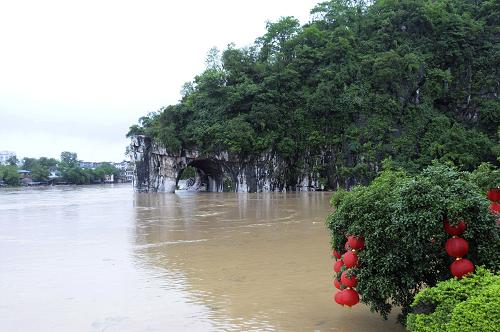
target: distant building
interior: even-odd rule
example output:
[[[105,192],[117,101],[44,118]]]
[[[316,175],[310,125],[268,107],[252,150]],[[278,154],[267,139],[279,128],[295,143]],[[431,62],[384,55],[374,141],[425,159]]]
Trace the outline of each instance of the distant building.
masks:
[[[89,162],[81,160],[78,161],[80,167],[84,169],[94,169],[98,167],[101,163],[99,162]]]
[[[108,175],[105,175],[105,179],[104,182],[107,183],[113,183],[114,181],[114,175],[112,174]]]
[[[133,172],[132,163],[129,161],[125,161],[125,160],[119,163],[113,163],[114,166],[120,171],[119,176],[120,183],[121,182],[132,182],[133,180]]]
[[[17,173],[19,174],[19,178],[22,185],[29,185],[33,182],[31,176],[31,172],[28,170],[18,170]]]
[[[18,173],[20,178],[26,178],[30,176],[31,172],[28,170],[18,170],[17,173]]]
[[[0,151],[0,164],[3,165],[7,164],[7,160],[12,157],[16,157],[16,153],[11,151]]]
[[[130,169],[125,171],[125,181],[123,182],[131,182],[133,181],[134,173],[132,169]]]

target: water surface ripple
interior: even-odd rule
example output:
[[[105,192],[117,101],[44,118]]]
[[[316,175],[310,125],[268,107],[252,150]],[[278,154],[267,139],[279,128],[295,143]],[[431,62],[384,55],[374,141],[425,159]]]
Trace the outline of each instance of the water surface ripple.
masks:
[[[329,254],[329,237],[323,221],[330,210],[328,204],[330,193],[277,193],[255,194],[215,193],[135,194],[129,185],[6,189],[0,189],[0,331],[307,331],[404,331],[392,320],[385,322],[362,305],[347,310],[333,303],[332,264]]]

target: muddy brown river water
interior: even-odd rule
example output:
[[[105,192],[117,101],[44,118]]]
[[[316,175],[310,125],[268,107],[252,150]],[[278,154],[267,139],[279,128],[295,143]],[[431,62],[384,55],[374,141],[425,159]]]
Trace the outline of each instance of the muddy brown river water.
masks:
[[[135,194],[129,185],[110,185],[106,186],[0,189],[0,331],[274,331],[405,331],[395,321],[395,314],[386,322],[362,304],[349,309],[340,307],[333,302],[332,269],[328,233],[323,222],[329,211],[329,193],[280,193],[258,194],[212,193]]]

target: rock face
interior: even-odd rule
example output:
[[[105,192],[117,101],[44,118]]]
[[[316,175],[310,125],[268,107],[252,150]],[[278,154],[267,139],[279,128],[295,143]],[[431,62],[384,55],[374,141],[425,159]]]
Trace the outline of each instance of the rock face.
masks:
[[[300,174],[292,175],[287,173],[288,166],[282,159],[271,153],[265,153],[248,160],[242,160],[225,152],[213,155],[205,155],[196,150],[183,149],[177,153],[173,153],[153,142],[150,138],[143,136],[134,136],[131,141],[129,152],[135,164],[134,179],[134,189],[139,192],[168,192],[173,193],[176,189],[183,170],[188,166],[194,167],[196,171],[196,177],[191,187],[196,190],[215,192],[229,191],[240,192],[300,191],[312,191],[320,189],[317,173],[305,168]]]

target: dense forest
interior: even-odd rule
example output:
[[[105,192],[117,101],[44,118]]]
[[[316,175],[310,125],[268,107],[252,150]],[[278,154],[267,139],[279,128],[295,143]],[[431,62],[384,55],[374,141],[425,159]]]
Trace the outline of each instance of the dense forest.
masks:
[[[321,3],[311,10],[311,21],[303,26],[293,16],[267,23],[267,32],[248,47],[240,48],[230,45],[220,53],[216,48],[209,52],[206,70],[184,85],[180,102],[143,117],[131,127],[128,135],[145,134],[172,151],[195,148],[209,155],[224,151],[247,161],[263,153],[274,153],[287,163],[286,173],[292,183],[298,169],[305,163],[312,165],[327,188],[348,187],[358,183],[367,183],[376,176],[384,159],[391,158],[393,164],[412,172],[420,170],[435,160],[452,163],[464,170],[471,170],[484,161],[498,163],[500,153],[499,136],[500,112],[499,90],[500,38],[500,2],[496,0],[386,0],[374,1],[352,0],[334,0]]]

